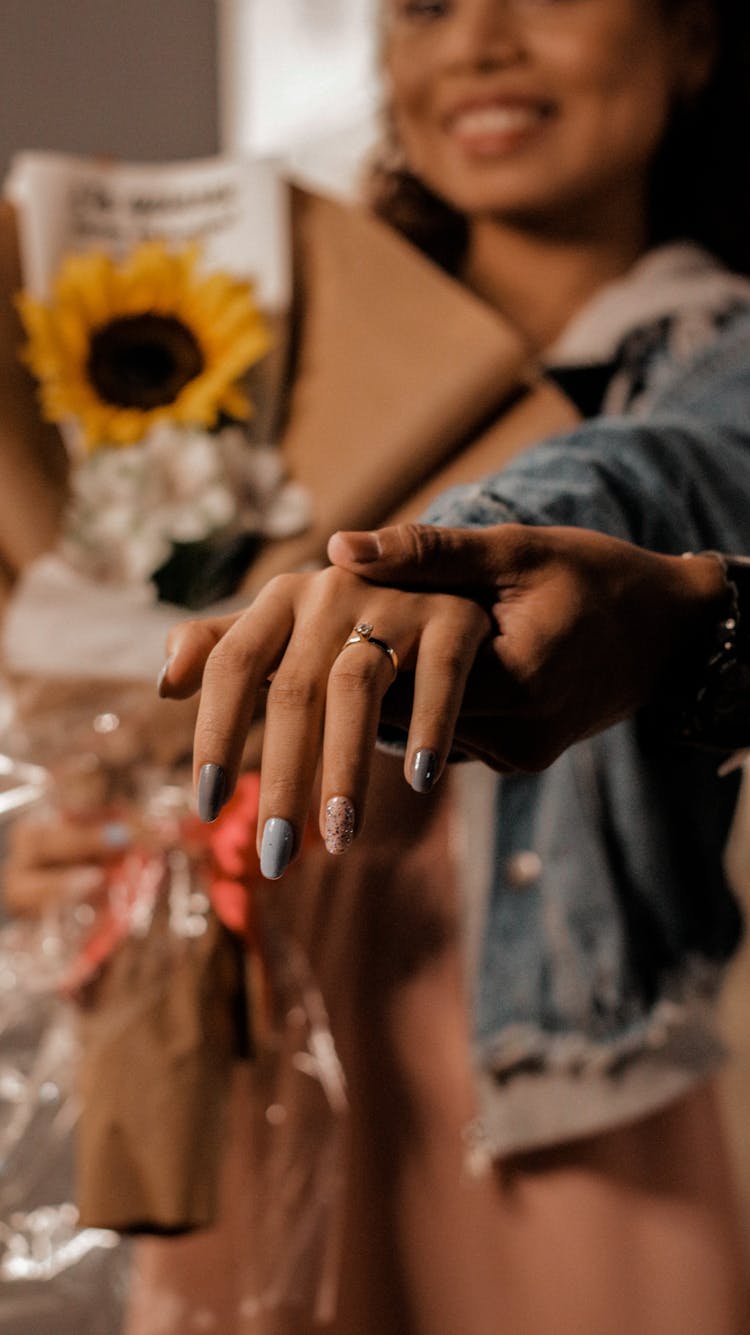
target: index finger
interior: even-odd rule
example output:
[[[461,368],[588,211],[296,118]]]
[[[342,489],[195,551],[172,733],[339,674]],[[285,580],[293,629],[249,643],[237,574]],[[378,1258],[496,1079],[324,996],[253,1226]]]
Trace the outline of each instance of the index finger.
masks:
[[[198,618],[178,624],[171,629],[167,637],[167,655],[157,680],[157,689],[160,696],[173,699],[185,699],[196,693],[200,688],[206,663],[211,652],[243,613],[239,612],[221,617]]]

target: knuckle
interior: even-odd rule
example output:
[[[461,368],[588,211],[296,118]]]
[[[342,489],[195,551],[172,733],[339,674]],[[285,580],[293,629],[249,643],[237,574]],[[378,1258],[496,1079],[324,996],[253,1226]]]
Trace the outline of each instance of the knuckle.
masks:
[[[279,708],[289,711],[307,711],[316,705],[321,695],[321,684],[314,678],[303,674],[298,671],[293,673],[279,671],[276,675],[269,689],[267,705],[268,709]]]
[[[166,646],[169,651],[188,648],[192,651],[198,646],[202,645],[206,639],[206,627],[200,618],[192,618],[173,625],[169,630],[166,637]]]
[[[431,704],[422,704],[417,714],[416,710],[412,719],[412,724],[420,736],[441,737],[446,731],[446,712],[442,704],[435,703]]]
[[[316,602],[325,601],[331,597],[331,592],[339,587],[345,573],[334,567],[325,567],[324,569],[282,573],[273,577],[263,588],[263,599],[281,603],[296,608],[301,603],[310,600]]]
[[[263,796],[264,809],[270,814],[290,819],[294,825],[298,817],[298,808],[300,804],[300,795],[297,785],[292,777],[280,773],[269,776],[264,773]]]
[[[213,623],[196,618],[176,625],[169,632],[166,639],[167,652],[178,654],[181,658],[186,654],[190,656],[208,657],[220,637],[220,633]]]
[[[214,679],[229,676],[247,676],[252,673],[253,667],[261,649],[254,637],[248,633],[238,632],[231,636],[227,636],[220,640],[212,650],[207,660],[204,675],[205,683],[212,683]]]
[[[308,576],[310,581],[306,603],[306,611],[318,617],[329,615],[331,611],[340,607],[341,602],[354,587],[360,588],[359,578],[350,572],[335,566],[329,566]]]
[[[485,608],[474,602],[465,602],[464,607],[464,613],[466,624],[466,632],[475,636],[479,639],[484,639],[491,632],[493,625],[492,620]]]
[[[549,530],[543,526],[539,526],[514,523],[503,527],[501,533],[505,558],[511,571],[518,577],[528,571],[532,571],[547,560],[550,550]]]
[[[319,570],[310,573],[308,577],[313,590],[325,596],[331,591],[337,591],[341,586],[352,582],[354,578],[351,574],[333,566],[327,566]]]
[[[518,708],[530,709],[545,701],[554,682],[550,682],[548,658],[543,646],[533,637],[524,641],[522,651],[519,646],[513,646],[512,651],[508,649],[503,636],[499,635],[493,642],[493,650],[497,658],[503,663],[508,683],[512,684],[514,705]]]
[[[299,573],[286,572],[275,575],[264,585],[261,596],[265,600],[270,599],[275,600],[292,601],[299,591],[301,583],[308,577]]]
[[[527,661],[517,664],[516,679],[523,697],[530,705],[544,701],[548,694],[549,680],[546,660],[542,654],[534,652],[535,646],[531,646]]]
[[[398,532],[401,549],[404,556],[411,556],[421,563],[427,559],[435,550],[438,545],[438,540],[435,529],[429,526],[412,522],[399,526]]]
[[[179,632],[180,636],[192,639],[205,636],[207,628],[205,622],[200,618],[195,617],[182,622],[170,633],[175,634]]]
[[[446,645],[435,650],[431,657],[430,669],[438,679],[454,682],[463,678],[466,674],[474,658],[473,646],[454,646]]]
[[[331,670],[329,681],[330,688],[341,695],[359,694],[380,679],[380,665],[374,653],[369,654],[359,653],[357,662],[346,662],[341,659],[336,661]],[[351,659],[354,655],[348,655]]]
[[[196,748],[199,748],[202,754],[212,759],[223,756],[232,743],[238,740],[220,719],[212,714],[208,714],[200,720],[199,730],[196,736]],[[242,729],[242,739],[244,740],[244,729]]]

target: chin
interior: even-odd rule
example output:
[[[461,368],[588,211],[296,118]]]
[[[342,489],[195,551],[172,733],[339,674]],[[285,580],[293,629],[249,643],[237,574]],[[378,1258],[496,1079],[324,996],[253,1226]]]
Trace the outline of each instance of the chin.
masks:
[[[554,202],[541,194],[537,195],[527,191],[499,189],[487,183],[459,188],[436,190],[440,197],[453,208],[469,219],[491,217],[511,223],[535,219],[540,221],[547,215],[556,214],[558,210]]]
[[[560,203],[550,189],[548,180],[540,182],[538,173],[487,164],[483,169],[475,167],[434,173],[425,182],[438,196],[454,209],[469,218],[490,215],[512,219],[524,216],[536,216],[548,210],[556,213]]]

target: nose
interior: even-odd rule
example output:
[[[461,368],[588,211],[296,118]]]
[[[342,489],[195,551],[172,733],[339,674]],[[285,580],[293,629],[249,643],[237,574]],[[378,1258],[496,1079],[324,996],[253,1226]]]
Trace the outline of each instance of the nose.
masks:
[[[523,53],[523,33],[519,22],[515,0],[462,0],[456,7],[456,13],[446,45],[446,59],[455,65],[481,71],[489,71],[517,60]]]

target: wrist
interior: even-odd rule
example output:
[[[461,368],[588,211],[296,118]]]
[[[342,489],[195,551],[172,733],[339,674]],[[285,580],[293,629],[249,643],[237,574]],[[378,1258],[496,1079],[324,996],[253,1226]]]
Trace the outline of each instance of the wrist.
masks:
[[[684,606],[690,633],[685,659],[686,671],[676,673],[673,678],[678,684],[667,707],[673,733],[687,742],[728,751],[750,743],[750,560],[726,556],[716,552],[705,552],[676,559],[681,563]]]
[[[696,630],[700,630],[703,624],[709,624],[712,618],[719,618],[731,599],[722,557],[712,552],[695,553],[687,553],[679,557],[663,557],[673,569],[683,589],[684,603]]]
[[[717,555],[711,552],[687,553],[680,557],[664,556],[658,557],[665,571],[664,588],[665,607],[672,621],[673,647],[669,668],[672,675],[681,678],[686,672],[699,672],[712,650],[719,625],[734,609],[733,594],[726,577],[723,565]]]

